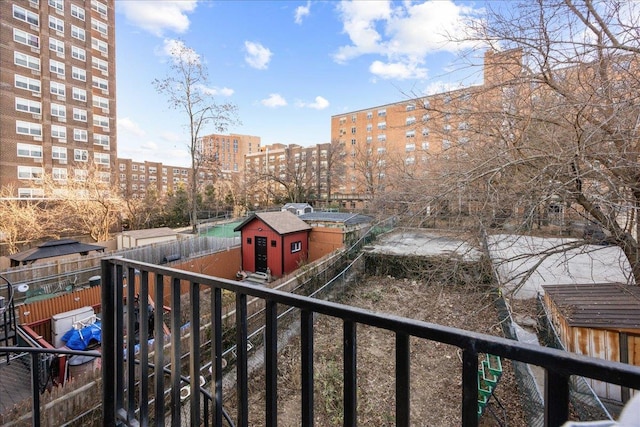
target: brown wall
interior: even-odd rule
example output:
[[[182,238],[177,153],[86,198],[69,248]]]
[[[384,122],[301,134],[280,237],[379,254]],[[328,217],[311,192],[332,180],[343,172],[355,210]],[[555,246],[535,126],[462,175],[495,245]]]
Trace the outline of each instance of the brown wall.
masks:
[[[309,250],[309,262],[313,262],[334,251],[335,250],[343,247],[343,229],[335,228],[313,227],[311,231],[309,241],[310,239]]]

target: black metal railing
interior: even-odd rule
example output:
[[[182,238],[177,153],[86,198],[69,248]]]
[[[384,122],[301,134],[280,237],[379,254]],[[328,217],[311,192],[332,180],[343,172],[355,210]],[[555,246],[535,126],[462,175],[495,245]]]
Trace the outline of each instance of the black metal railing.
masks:
[[[569,418],[569,377],[573,374],[640,390],[640,368],[552,349],[410,319],[376,313],[344,305],[272,290],[267,288],[123,259],[106,259],[102,261],[103,393],[103,407],[104,425],[149,425],[152,418],[155,425],[182,425],[182,416],[180,394],[182,365],[170,362],[181,360],[180,336],[181,320],[181,287],[187,284],[190,302],[198,301],[200,287],[211,289],[211,345],[210,354],[202,354],[199,330],[202,326],[199,303],[191,303],[188,319],[190,330],[187,347],[189,378],[198,378],[203,359],[212,365],[212,408],[206,419],[201,419],[203,404],[196,380],[191,382],[188,416],[190,425],[223,425],[222,354],[223,350],[222,290],[235,293],[236,399],[236,426],[247,426],[249,410],[248,390],[247,311],[248,297],[262,299],[265,305],[264,362],[266,397],[264,411],[268,427],[277,425],[277,391],[278,304],[300,309],[301,368],[301,425],[310,426],[314,424],[313,321],[315,313],[343,319],[344,383],[344,425],[355,425],[358,405],[356,375],[357,325],[366,325],[395,332],[396,426],[411,425],[410,410],[411,366],[409,346],[410,337],[454,345],[462,350],[462,425],[477,426],[477,371],[479,354],[490,353],[504,358],[541,366],[545,371],[545,423],[549,426],[560,425]],[[164,375],[150,375],[149,364],[142,362],[136,370],[136,361],[149,359],[147,310],[140,310],[139,353],[135,353],[136,337],[123,331],[135,329],[133,316],[123,316],[134,309],[135,293],[134,285],[123,288],[123,272],[130,277],[140,272],[138,305],[145,307],[152,277],[154,302],[170,301],[169,328],[172,332],[168,338],[157,332],[153,344],[153,366],[170,366],[169,384],[165,384]],[[149,413],[149,389],[162,397],[168,388],[169,401],[155,399],[153,415]],[[155,326],[163,323],[162,310],[155,310]],[[169,360],[164,360],[163,350],[168,343]],[[164,293],[167,288],[169,292],[166,300]]]

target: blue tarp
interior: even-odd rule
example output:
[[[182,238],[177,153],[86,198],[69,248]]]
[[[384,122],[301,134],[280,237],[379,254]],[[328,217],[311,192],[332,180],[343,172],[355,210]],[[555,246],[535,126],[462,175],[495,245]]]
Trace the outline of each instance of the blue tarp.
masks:
[[[101,343],[101,326],[100,322],[95,322],[95,323],[84,327],[78,330],[74,329],[70,330],[62,336],[61,340],[65,343],[68,348],[75,350],[85,350],[89,346],[91,342],[96,342]]]

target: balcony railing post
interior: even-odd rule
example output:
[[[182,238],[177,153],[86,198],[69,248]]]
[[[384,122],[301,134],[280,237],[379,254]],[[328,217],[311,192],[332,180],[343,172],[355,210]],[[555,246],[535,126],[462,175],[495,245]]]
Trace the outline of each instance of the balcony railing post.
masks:
[[[200,310],[199,295],[200,285],[196,282],[190,282],[190,288],[189,297],[191,312],[190,318],[191,332],[189,336],[189,368],[191,385],[190,408],[191,412],[190,419],[190,426],[200,426],[200,403],[201,399],[200,388],[200,365],[201,361],[200,354]]]
[[[39,361],[40,357],[39,353],[35,353],[31,353],[31,363],[32,367],[31,372],[31,377],[32,399],[33,397],[32,406],[32,427],[40,427],[40,393],[39,370]]]
[[[164,332],[163,328],[164,322],[164,276],[160,274],[155,274],[154,302],[155,306],[154,319],[154,393],[155,398],[154,411],[156,424],[164,425],[165,416],[164,393],[164,354],[163,350],[164,346]]]
[[[238,412],[238,427],[248,427],[248,381],[247,348],[247,298],[246,294],[236,294],[236,351],[237,357],[236,361]]]
[[[265,318],[265,343],[264,347],[265,351],[265,391],[266,397],[265,418],[266,416],[265,424],[269,427],[277,427],[277,345],[278,341],[277,334],[277,304],[273,301],[267,300],[266,305]]]
[[[111,321],[114,331],[114,351],[111,355],[115,361],[116,381],[112,396],[115,396],[116,409],[120,417],[123,418],[122,410],[124,409],[124,372],[125,367],[124,360],[124,331],[125,327],[124,322],[123,283],[123,265],[115,265],[115,275],[109,283],[113,284],[113,288],[111,291],[114,304],[114,310],[108,314],[113,313],[114,316]]]
[[[545,372],[544,404],[545,412],[545,426],[550,427],[560,426],[568,420],[569,410],[569,376],[555,371],[551,369],[546,369]]]
[[[149,312],[148,308],[149,304],[148,297],[149,289],[148,282],[149,276],[147,271],[142,271],[140,278],[139,315],[140,368],[140,383],[139,390],[140,408],[139,417],[141,426],[147,426],[149,423],[149,386],[149,347],[148,343],[149,335]],[[133,281],[135,282],[135,275]]]
[[[181,398],[180,394],[181,384],[181,353],[180,349],[181,333],[181,311],[180,307],[181,299],[181,281],[177,278],[172,278],[170,291],[171,293],[171,336],[170,340],[171,344],[171,415],[172,427],[181,427]]]
[[[127,384],[126,388],[127,398],[127,421],[135,419],[135,405],[136,397],[135,393],[136,381],[136,367],[135,363],[136,337],[136,320],[135,306],[137,303],[137,298],[135,286],[135,271],[133,267],[129,267],[127,273],[127,311],[126,315],[127,319],[126,333],[127,349],[126,347],[127,357]]]
[[[113,267],[108,260],[104,259],[101,262],[101,276],[102,280],[101,293],[101,316],[102,340],[101,349],[103,357],[101,362],[102,366],[102,390],[103,396],[115,396],[115,363],[116,365],[115,354],[116,345],[113,318],[115,310],[114,292]],[[116,411],[116,401],[112,398],[109,399],[103,398],[103,425],[116,425],[115,415]]]
[[[222,352],[223,348],[222,335],[222,290],[216,287],[211,290],[213,294],[211,299],[212,327],[212,364],[214,369],[212,369],[212,382],[214,385],[213,393],[214,415],[214,426],[218,427],[222,427]]]
[[[462,352],[462,425],[466,427],[476,427],[478,424],[478,353],[474,349],[468,348],[464,348]]]
[[[409,335],[403,332],[397,332],[396,335],[396,413],[396,427],[408,427],[410,424],[410,360]]]
[[[303,309],[301,312],[301,363],[302,367],[301,371],[302,399],[302,426],[313,426],[314,422],[313,403],[314,383],[313,374],[314,376],[313,357],[314,350],[313,329],[313,312]]]
[[[350,320],[346,320],[343,325],[344,361],[344,419],[343,426],[357,426],[357,358],[356,327],[356,323]]]

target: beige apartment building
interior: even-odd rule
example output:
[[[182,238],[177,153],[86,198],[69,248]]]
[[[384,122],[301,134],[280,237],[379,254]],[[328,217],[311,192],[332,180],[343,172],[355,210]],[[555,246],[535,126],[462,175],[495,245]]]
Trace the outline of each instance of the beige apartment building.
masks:
[[[47,196],[42,184],[44,175],[49,175],[54,183],[64,184],[68,180],[85,180],[91,173],[104,182],[113,182],[116,164],[117,142],[116,138],[115,47],[115,19],[114,0],[5,0],[0,3],[2,22],[0,29],[0,157],[0,187],[13,186],[15,197],[31,198]]]
[[[330,201],[332,189],[332,175],[331,170],[336,173],[342,173],[342,169],[339,164],[344,158],[343,147],[326,143],[305,147],[295,144],[273,144],[261,147],[260,151],[245,155],[245,175],[246,203],[253,206],[269,206],[287,201],[300,202],[313,202],[317,205],[325,205]]]
[[[118,174],[117,179],[121,192],[124,197],[138,198],[144,198],[145,194],[152,188],[159,197],[175,191],[180,186],[187,188],[190,184],[191,168],[166,165],[160,162],[154,162],[146,161],[138,162],[130,159],[118,158]]]

